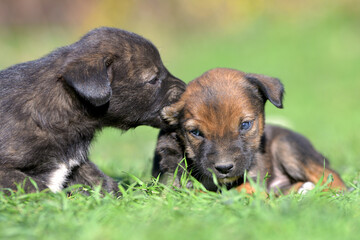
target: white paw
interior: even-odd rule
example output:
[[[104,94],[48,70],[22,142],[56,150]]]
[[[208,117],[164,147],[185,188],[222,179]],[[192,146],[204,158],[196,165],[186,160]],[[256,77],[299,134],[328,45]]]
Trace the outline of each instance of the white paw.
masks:
[[[298,190],[297,192],[300,194],[305,194],[309,191],[315,188],[315,184],[311,182],[305,182]]]

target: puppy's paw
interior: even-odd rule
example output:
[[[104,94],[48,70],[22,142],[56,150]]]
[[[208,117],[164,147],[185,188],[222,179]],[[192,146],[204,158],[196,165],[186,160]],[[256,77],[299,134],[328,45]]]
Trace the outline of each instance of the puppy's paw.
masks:
[[[313,190],[315,188],[315,184],[311,182],[305,182],[298,190],[297,192],[300,194],[305,194],[311,190]]]

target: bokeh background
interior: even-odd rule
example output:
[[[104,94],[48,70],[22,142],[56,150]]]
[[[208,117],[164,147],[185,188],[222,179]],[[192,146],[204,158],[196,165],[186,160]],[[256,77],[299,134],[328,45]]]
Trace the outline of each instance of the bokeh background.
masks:
[[[360,0],[304,0],[300,1],[284,0],[197,0],[193,1],[179,0],[121,0],[67,0],[59,1],[37,0],[0,0],[0,70],[16,63],[36,59],[61,46],[73,43],[89,30],[101,26],[110,26],[125,29],[139,34],[152,41],[159,49],[165,64],[172,74],[188,82],[213,67],[229,67],[248,72],[260,73],[280,78],[284,83],[286,91],[284,109],[280,110],[267,103],[267,121],[289,127],[307,136],[324,155],[330,158],[333,167],[341,173],[346,181],[353,181],[359,177],[360,163]],[[155,147],[158,130],[147,127],[140,127],[126,133],[113,129],[106,129],[97,135],[91,149],[91,158],[108,174],[115,177],[122,177],[129,172],[143,179],[150,179],[153,152]]]

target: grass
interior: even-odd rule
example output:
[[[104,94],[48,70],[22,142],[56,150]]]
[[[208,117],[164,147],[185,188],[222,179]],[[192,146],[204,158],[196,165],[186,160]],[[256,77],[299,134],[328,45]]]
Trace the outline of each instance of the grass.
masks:
[[[165,42],[159,37],[153,42],[159,47],[165,63],[173,74],[188,82],[210,68],[221,66],[234,68],[248,72],[262,73],[278,77],[283,81],[286,90],[285,109],[279,110],[267,103],[267,119],[287,126],[307,136],[322,153],[330,158],[332,165],[355,190],[341,195],[315,190],[304,196],[294,194],[277,198],[265,198],[261,195],[249,196],[232,191],[225,191],[221,194],[182,189],[173,189],[153,183],[150,177],[151,161],[156,141],[157,130],[145,126],[125,133],[115,129],[106,129],[97,135],[91,150],[91,158],[105,172],[111,176],[125,178],[128,185],[123,197],[118,199],[108,195],[101,197],[97,189],[86,196],[76,193],[69,197],[64,192],[56,193],[45,192],[30,194],[17,193],[12,196],[5,196],[0,193],[0,239],[200,239],[358,239],[360,235],[360,178],[360,136],[357,130],[360,122],[360,44],[360,35],[357,24],[358,20],[338,12],[329,13],[306,21],[262,18],[239,30],[236,25],[228,30],[199,34],[178,33],[171,42]],[[0,69],[18,62],[39,57],[56,47],[71,43],[77,39],[76,34],[64,35],[63,31],[39,31],[35,34],[29,31],[0,32],[0,44],[3,54],[0,60]],[[136,182],[127,172],[142,180]]]
[[[51,193],[19,194],[9,197],[0,196],[0,236],[4,239],[65,239],[69,238],[80,239],[220,239],[226,238],[245,239],[277,239],[281,238],[302,239],[357,239],[359,216],[359,188],[352,192],[344,195],[335,196],[331,193],[326,193],[315,190],[304,196],[294,194],[277,198],[272,197],[266,198],[261,194],[250,197],[233,191],[226,191],[221,194],[213,193],[201,193],[197,191],[182,189],[173,190],[161,185],[147,185],[133,184],[127,190],[121,200],[108,195],[103,198],[95,189],[89,197],[78,194],[69,197],[63,192],[55,194]]]

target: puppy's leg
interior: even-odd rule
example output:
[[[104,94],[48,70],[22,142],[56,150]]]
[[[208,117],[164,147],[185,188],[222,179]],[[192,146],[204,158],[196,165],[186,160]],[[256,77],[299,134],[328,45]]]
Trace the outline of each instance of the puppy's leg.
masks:
[[[33,185],[29,179],[30,176],[29,176],[22,172],[17,170],[13,170],[8,169],[4,170],[0,170],[0,189],[8,194],[11,192],[5,189],[11,189],[15,191],[17,188],[17,184],[21,186],[25,191],[26,192],[36,192],[36,190],[42,191],[43,190],[47,188],[46,184],[41,180],[32,177],[32,179],[36,182],[37,188]]]
[[[307,182],[311,182],[315,184],[323,177],[322,184],[325,184],[330,174],[333,176],[333,181],[328,184],[328,187],[340,190],[346,190],[346,187],[339,174],[330,168],[328,160],[323,155],[316,151],[310,142],[304,137],[299,134],[287,130],[283,130],[272,144],[272,154],[277,170],[289,178],[289,185],[281,188],[287,192],[291,189],[297,191]]]
[[[304,170],[306,175],[307,181],[314,182],[312,183],[317,183],[321,178],[324,174],[324,177],[321,184],[325,184],[327,181],[329,176],[332,175],[332,181],[326,185],[330,188],[332,188],[342,190],[347,190],[346,186],[342,180],[338,173],[331,169],[327,166],[325,166],[325,170],[322,165],[317,164],[313,162],[304,166]]]
[[[286,195],[292,192],[296,192],[301,194],[305,194],[309,191],[315,188],[315,184],[312,182],[295,182],[297,183],[287,185],[281,188],[280,189],[281,193],[285,195]],[[278,195],[280,195],[280,193],[276,188],[275,193]]]
[[[76,184],[79,184],[91,186],[97,186],[101,185],[104,190],[108,192],[112,192],[113,194],[118,195],[119,193],[118,183],[98,169],[98,168],[95,164],[88,160],[88,161],[75,168],[73,170],[71,174],[68,178],[67,183],[68,186]]]
[[[176,185],[180,185],[180,178],[183,173],[185,166],[182,162],[180,167],[179,165],[184,156],[184,152],[181,146],[178,138],[176,132],[168,132],[161,130],[159,134],[153,162],[152,176],[156,178],[160,173],[160,181],[163,183],[169,183],[169,181],[172,181],[176,169],[178,169],[178,173],[175,180],[172,184]]]

